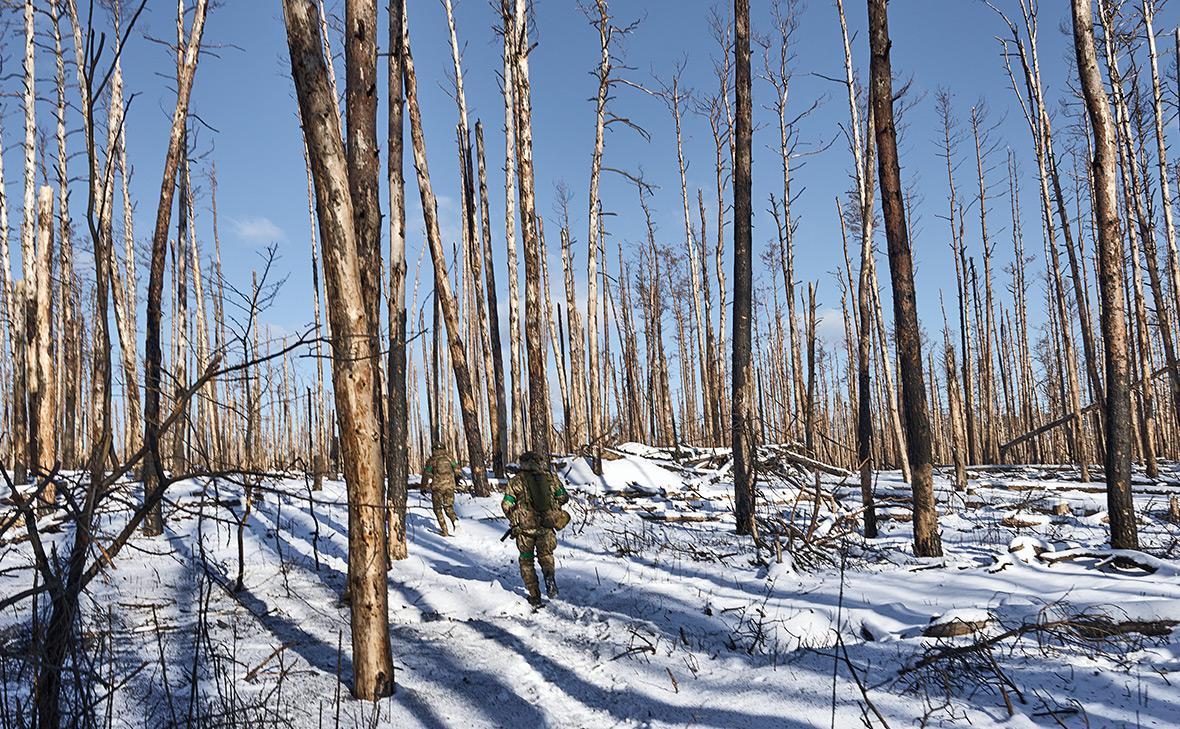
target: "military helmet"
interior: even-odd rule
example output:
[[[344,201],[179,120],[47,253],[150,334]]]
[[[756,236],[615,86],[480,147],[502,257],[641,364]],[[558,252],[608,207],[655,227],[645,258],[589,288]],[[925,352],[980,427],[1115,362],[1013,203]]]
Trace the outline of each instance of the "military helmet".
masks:
[[[447,451],[446,446],[441,442],[433,445],[432,449],[432,453],[442,453]]]
[[[544,468],[544,460],[540,454],[534,451],[526,451],[519,456],[519,463],[521,470],[528,471],[542,471]]]

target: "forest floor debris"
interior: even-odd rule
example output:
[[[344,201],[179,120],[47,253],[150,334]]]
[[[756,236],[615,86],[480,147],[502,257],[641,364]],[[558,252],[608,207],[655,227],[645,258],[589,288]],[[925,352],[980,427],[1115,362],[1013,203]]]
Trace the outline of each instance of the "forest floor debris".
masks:
[[[332,479],[310,497],[304,478],[281,479],[262,489],[244,529],[244,585],[232,590],[238,567],[235,491],[233,484],[180,483],[173,489],[164,539],[138,539],[91,588],[82,627],[93,684],[86,694],[94,712],[119,726],[142,727],[193,717],[192,726],[221,726],[236,710],[238,726],[372,726],[421,727],[615,726],[824,727],[882,723],[990,726],[1174,726],[1180,723],[1180,527],[1167,520],[1169,498],[1180,491],[1175,471],[1136,489],[1143,552],[1107,550],[1104,497],[1066,471],[1042,467],[973,470],[967,491],[956,491],[946,473],[936,477],[945,559],[915,559],[907,520],[882,520],[882,537],[866,541],[852,530],[861,506],[857,481],[821,472],[819,490],[806,472],[766,470],[758,523],[785,526],[782,535],[764,533],[760,550],[734,535],[726,452],[654,449],[627,443],[604,461],[601,478],[582,460],[565,462],[561,472],[573,491],[573,523],[560,535],[557,562],[562,597],[535,614],[525,602],[512,545],[498,541],[504,527],[497,500],[459,495],[460,528],[452,539],[438,536],[426,493],[410,492],[410,558],[392,565],[389,590],[398,693],[374,705],[349,700],[348,610],[341,600],[347,577],[344,485]],[[30,614],[27,606],[0,614],[1,711],[15,714],[28,698]],[[27,542],[0,547],[0,597],[28,587],[33,568]],[[907,511],[907,488],[895,471],[874,474],[880,510]],[[808,531],[823,559],[797,549]],[[50,545],[69,538],[69,528],[45,536]]]

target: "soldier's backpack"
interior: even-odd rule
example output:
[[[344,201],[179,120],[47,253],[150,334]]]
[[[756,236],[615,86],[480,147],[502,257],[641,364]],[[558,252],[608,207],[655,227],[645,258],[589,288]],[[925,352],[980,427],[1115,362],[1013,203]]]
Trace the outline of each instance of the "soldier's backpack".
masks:
[[[568,524],[571,518],[554,500],[551,478],[547,473],[525,472],[523,476],[533,510],[543,527],[561,530]]]

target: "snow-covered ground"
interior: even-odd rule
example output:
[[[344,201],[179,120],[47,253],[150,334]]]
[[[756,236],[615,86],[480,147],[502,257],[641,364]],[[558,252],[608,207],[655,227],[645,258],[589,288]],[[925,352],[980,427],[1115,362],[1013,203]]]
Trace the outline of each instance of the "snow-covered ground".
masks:
[[[631,446],[597,478],[583,461],[562,469],[574,494],[571,525],[559,535],[557,562],[561,596],[536,613],[525,602],[512,541],[499,541],[506,527],[496,498],[457,497],[460,529],[451,539],[439,536],[426,493],[410,492],[410,556],[390,571],[390,616],[398,691],[375,705],[349,700],[348,610],[340,601],[346,574],[346,512],[344,484],[331,481],[313,495],[302,478],[270,483],[244,527],[244,589],[235,594],[240,488],[213,483],[176,484],[165,539],[138,539],[89,590],[84,629],[110,638],[113,654],[98,671],[123,682],[109,706],[115,726],[155,727],[202,714],[211,725],[234,712],[239,726],[542,727],[835,727],[916,725],[926,716],[930,725],[1116,727],[1180,726],[1180,632],[1154,622],[1180,620],[1179,527],[1163,519],[1176,482],[1141,482],[1136,499],[1149,572],[1084,554],[1101,548],[1106,538],[1101,484],[1080,484],[1048,469],[974,473],[967,493],[957,494],[938,478],[945,560],[914,559],[904,485],[896,472],[878,474],[882,537],[838,536],[839,511],[859,508],[857,485],[823,477],[841,507],[817,520],[813,535],[824,538],[829,559],[793,570],[789,550],[755,549],[734,535],[727,471],[706,456],[671,464],[664,453]],[[997,640],[992,649],[913,668],[935,651],[966,645],[1024,626],[1099,614],[1114,620],[1151,622],[1146,631],[1106,638],[1041,630]],[[809,524],[810,494],[785,483],[766,483],[764,514]],[[0,599],[32,584],[31,555],[27,542],[0,547]],[[15,655],[28,632],[28,607],[0,615],[4,654]],[[949,625],[981,629],[962,638],[923,637]],[[28,691],[27,677],[4,688],[14,697]],[[1052,514],[1059,502],[1070,514]]]

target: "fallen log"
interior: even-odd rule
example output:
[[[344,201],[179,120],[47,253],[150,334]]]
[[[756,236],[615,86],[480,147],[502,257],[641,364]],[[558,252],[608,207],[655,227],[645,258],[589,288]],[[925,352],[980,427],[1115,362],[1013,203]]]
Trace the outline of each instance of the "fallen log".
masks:
[[[1157,558],[1137,550],[1121,549],[1098,550],[1081,548],[1055,552],[1046,552],[1038,556],[1040,560],[1050,565],[1062,561],[1070,561],[1080,559],[1097,559],[1102,565],[1117,561],[1131,564],[1147,572],[1157,576],[1180,577],[1180,566],[1173,562]]]
[[[809,457],[781,446],[779,447],[767,447],[771,452],[791,463],[807,470],[818,471],[839,478],[849,478],[853,476],[853,472]]]
[[[1077,414],[1071,413],[1044,424],[1005,443],[1000,444],[999,448],[1001,460],[1005,458],[1006,452],[1011,448],[1045,433],[1058,427],[1072,423],[1080,415],[1086,415],[1096,410],[1102,406],[1102,402],[1094,402],[1080,410]],[[1132,390],[1141,387],[1145,381],[1149,381],[1157,379],[1168,372],[1169,367],[1166,365],[1153,372],[1146,378],[1139,379],[1132,383]]]

